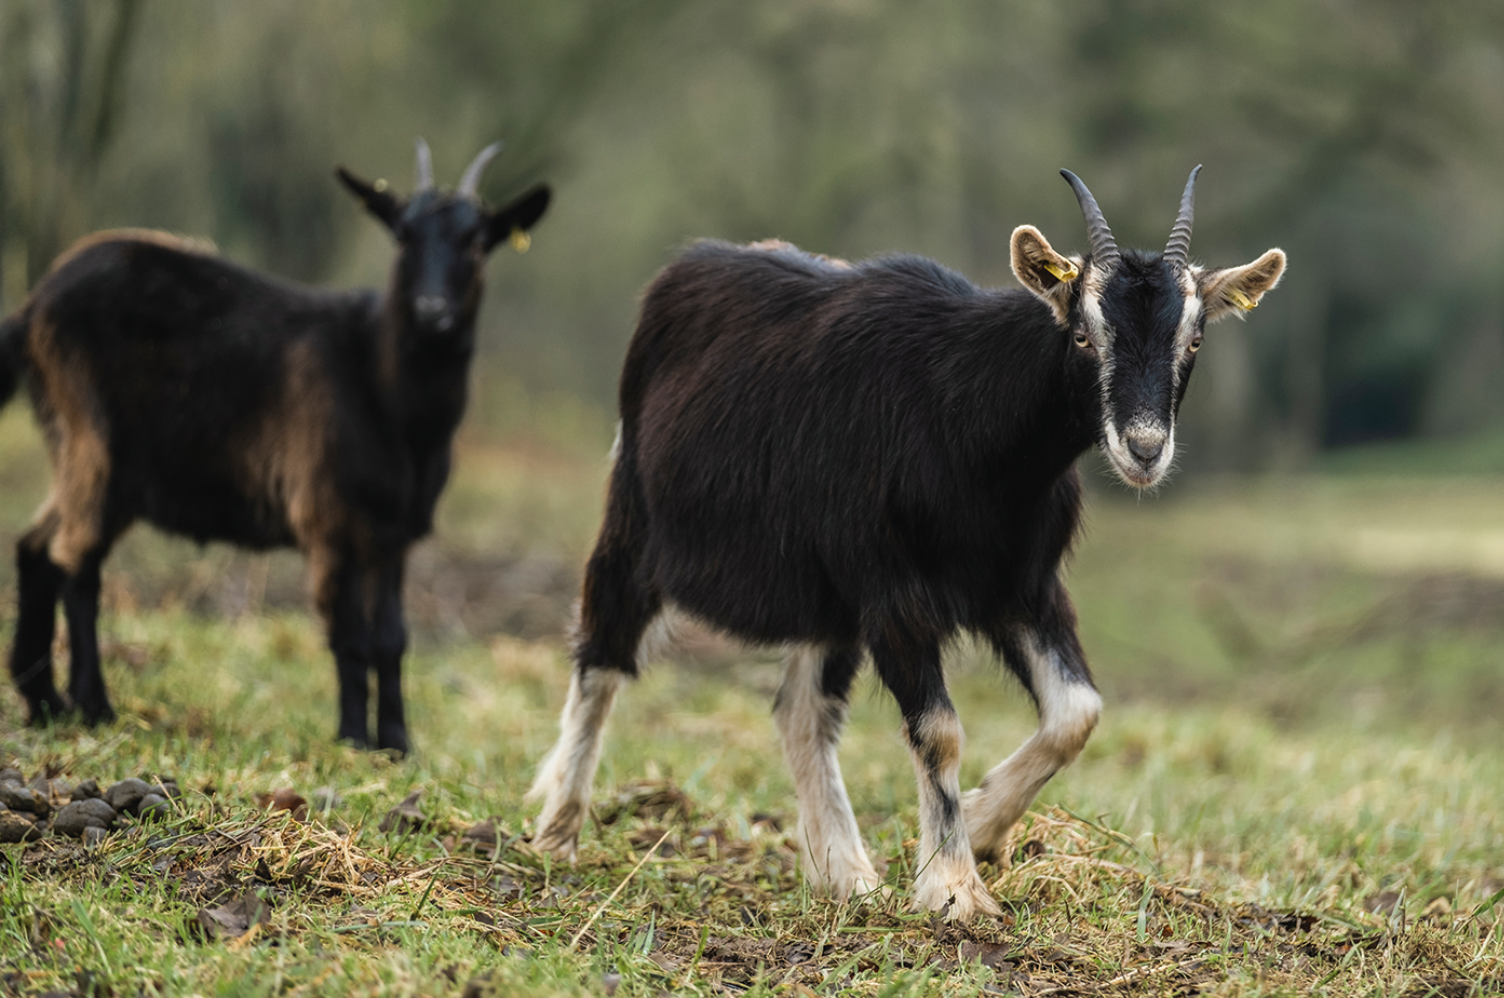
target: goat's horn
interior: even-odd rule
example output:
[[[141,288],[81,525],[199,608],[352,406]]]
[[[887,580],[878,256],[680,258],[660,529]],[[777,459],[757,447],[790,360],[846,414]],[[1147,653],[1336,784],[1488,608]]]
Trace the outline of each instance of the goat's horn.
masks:
[[[430,148],[420,136],[416,141],[416,188],[415,193],[429,189],[434,186],[432,160]]]
[[[1193,218],[1194,189],[1196,180],[1202,166],[1198,165],[1191,172],[1182,197],[1178,216],[1168,241],[1163,259],[1178,272],[1187,265]]]
[[[478,196],[478,184],[482,174],[492,158],[502,150],[504,144],[500,142],[494,142],[486,147],[478,154],[465,171],[461,179],[457,191],[461,196],[474,197]]]
[[[1061,169],[1061,174],[1071,186],[1075,193],[1087,225],[1093,262],[1100,267],[1111,269],[1121,257],[1114,238],[1095,199],[1081,180],[1069,170]]]

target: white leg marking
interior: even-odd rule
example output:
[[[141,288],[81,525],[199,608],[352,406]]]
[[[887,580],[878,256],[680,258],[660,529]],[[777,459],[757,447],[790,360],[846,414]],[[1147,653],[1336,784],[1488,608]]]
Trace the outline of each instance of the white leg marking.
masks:
[[[873,892],[881,882],[861,841],[860,834],[839,769],[837,743],[846,708],[845,702],[824,696],[822,689],[824,650],[817,646],[796,646],[787,655],[774,718],[781,734],[785,758],[796,783],[798,822],[796,833],[805,875],[813,886],[840,897]]]
[[[541,765],[526,799],[544,799],[544,806],[537,822],[533,846],[558,858],[572,861],[576,858],[579,834],[589,810],[592,785],[599,758],[604,725],[623,677],[619,671],[598,668],[587,671],[582,679],[578,668],[573,674],[566,704],[562,714],[560,739]]]
[[[947,709],[930,713],[921,723],[921,730],[908,735],[918,783],[921,832],[919,850],[914,862],[920,871],[915,881],[914,898],[916,907],[937,911],[945,909],[947,918],[963,922],[983,913],[1000,914],[1000,909],[976,871],[965,825],[960,819],[959,770],[964,734],[954,711]]]
[[[1063,673],[1057,651],[1041,649],[1031,633],[1023,642],[1039,707],[1040,727],[1022,746],[985,776],[980,786],[966,794],[964,802],[965,823],[972,848],[979,859],[995,859],[1001,854],[1009,828],[1019,819],[1048,780],[1077,757],[1095,727],[1103,704],[1099,694],[1087,683],[1072,679]]]

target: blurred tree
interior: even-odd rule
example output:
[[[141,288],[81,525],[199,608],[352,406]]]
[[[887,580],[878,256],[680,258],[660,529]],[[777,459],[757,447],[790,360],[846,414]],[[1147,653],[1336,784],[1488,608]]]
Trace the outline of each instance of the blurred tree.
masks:
[[[6,305],[43,273],[63,244],[84,230],[81,210],[104,154],[117,134],[124,101],[123,79],[138,20],[140,0],[98,0],[9,0],[0,11],[0,192],[0,302]]]

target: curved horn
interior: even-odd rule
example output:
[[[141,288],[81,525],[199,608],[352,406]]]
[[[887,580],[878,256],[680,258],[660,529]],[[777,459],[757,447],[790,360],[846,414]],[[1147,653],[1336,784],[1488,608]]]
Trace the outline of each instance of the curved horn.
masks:
[[[1087,225],[1093,262],[1106,269],[1110,269],[1119,261],[1120,256],[1115,240],[1095,199],[1080,179],[1069,170],[1061,169],[1061,174],[1071,186],[1075,193]]]
[[[494,142],[486,147],[478,154],[465,171],[460,181],[457,191],[461,196],[472,197],[477,197],[478,184],[482,174],[492,158],[503,149],[503,142]]]
[[[1202,166],[1198,165],[1191,172],[1182,197],[1178,216],[1170,235],[1164,255],[1164,260],[1178,272],[1187,265],[1193,218],[1194,189],[1196,180]]]
[[[416,141],[416,193],[432,188],[434,184],[431,152],[426,142],[420,136]]]

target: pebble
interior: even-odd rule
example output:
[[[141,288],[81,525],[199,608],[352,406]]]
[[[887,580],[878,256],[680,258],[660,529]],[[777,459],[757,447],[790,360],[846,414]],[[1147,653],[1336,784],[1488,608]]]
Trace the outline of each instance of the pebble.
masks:
[[[0,801],[13,811],[27,811],[43,819],[51,813],[51,803],[45,795],[14,781],[0,782]]]
[[[69,803],[59,810],[52,824],[53,829],[61,834],[73,837],[83,837],[87,829],[96,828],[102,832],[112,828],[118,816],[116,811],[105,800],[92,798]]]
[[[171,816],[172,810],[166,798],[159,793],[148,793],[140,799],[136,807],[137,813],[141,820],[161,820]]]
[[[23,812],[6,809],[0,811],[0,843],[11,843],[29,841],[40,838],[44,830],[38,828],[31,815]]]

